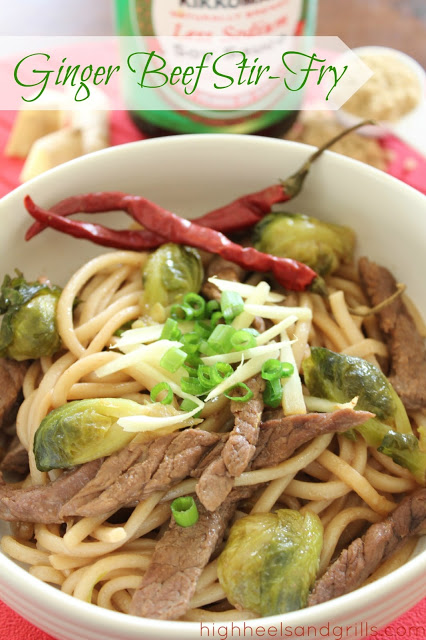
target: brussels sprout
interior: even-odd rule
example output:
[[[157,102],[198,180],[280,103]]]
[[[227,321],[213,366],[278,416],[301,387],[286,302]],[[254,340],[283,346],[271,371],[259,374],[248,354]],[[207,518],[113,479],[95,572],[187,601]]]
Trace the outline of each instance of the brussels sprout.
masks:
[[[199,253],[194,248],[168,243],[160,247],[150,255],[142,271],[144,290],[144,303],[150,306],[159,303],[166,307],[174,303],[180,302],[187,293],[199,291],[203,280],[203,268]]]
[[[306,264],[316,271],[319,275],[324,276],[336,270],[341,262],[349,262],[352,258],[355,242],[355,234],[350,228],[334,224],[323,222],[317,219],[300,214],[293,214],[285,212],[278,212],[270,214],[256,225],[254,235],[255,247],[260,251],[282,257],[295,259]]]
[[[27,283],[22,274],[19,271],[14,279],[5,276],[0,293],[0,314],[4,314],[0,330],[0,357],[8,357],[19,361],[53,355],[61,346],[56,324],[56,307],[62,289],[37,282]]]
[[[420,484],[425,486],[426,482],[426,453],[420,449],[419,442],[413,434],[403,434],[390,430],[383,439],[378,451],[392,458],[395,463],[409,470]]]
[[[356,428],[371,446],[379,446],[390,427],[379,421],[384,421],[396,426],[398,431],[402,433],[412,433],[409,420],[404,407],[401,401],[389,381],[379,369],[364,359],[335,353],[325,348],[319,347],[311,347],[310,357],[304,360],[303,365],[304,381],[311,395],[316,396],[340,403],[348,402],[358,396],[357,409],[369,411],[375,414],[378,419],[371,419]]]
[[[283,509],[273,513],[250,515],[239,520],[233,525],[225,548],[219,558],[218,569],[219,580],[229,601],[236,607],[247,609],[261,616],[274,615],[306,607],[309,591],[316,578],[323,539],[323,527],[317,515],[309,512],[305,515],[291,509]]]
[[[54,410],[43,419],[35,435],[34,444],[34,451],[37,468],[41,471],[48,471],[52,469],[68,468],[80,464],[105,456],[110,455],[127,444],[134,438],[135,434],[124,431],[116,422],[120,418],[140,414],[140,405],[132,400],[112,398],[79,400],[68,403]]]

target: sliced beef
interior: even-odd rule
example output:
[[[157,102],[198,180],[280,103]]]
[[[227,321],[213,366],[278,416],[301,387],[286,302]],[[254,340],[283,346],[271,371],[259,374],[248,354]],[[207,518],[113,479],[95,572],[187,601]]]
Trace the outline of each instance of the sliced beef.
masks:
[[[102,458],[85,464],[72,470],[64,472],[57,480],[47,485],[30,487],[26,489],[15,489],[11,486],[6,484],[0,484],[0,518],[7,521],[19,521],[49,524],[63,522],[63,518],[59,514],[63,505],[95,476],[102,463]]]
[[[18,362],[11,360],[0,358],[0,427],[6,427],[13,423],[19,405],[18,401],[20,397],[23,381],[28,365],[26,362]]]
[[[232,476],[237,477],[245,471],[254,454],[259,435],[259,426],[261,421],[264,405],[262,396],[265,386],[263,379],[259,375],[248,380],[246,384],[253,393],[253,397],[248,401],[243,403],[234,401],[231,401],[231,411],[235,418],[235,423],[233,429],[230,433],[221,455],[228,471]]]
[[[16,435],[12,440],[5,456],[0,464],[0,469],[3,471],[17,473],[21,475],[26,475],[29,470],[29,464],[28,453]]]
[[[208,450],[218,441],[219,436],[200,430],[187,430],[158,438],[144,446],[139,456],[140,460],[128,467],[126,471],[115,477],[113,483],[101,468],[100,474],[107,480],[106,489],[98,493],[92,500],[81,500],[89,493],[87,487],[73,500],[63,508],[61,515],[97,516],[137,502],[149,495],[155,491],[167,489],[188,476]],[[95,478],[94,484],[99,488],[100,484]]]
[[[380,327],[384,334],[390,351],[391,359],[391,369],[389,378],[408,411],[415,411],[426,408],[426,348],[424,340],[417,330],[413,320],[400,297],[386,306],[378,314]],[[364,257],[359,260],[359,269],[362,286],[370,302],[374,306],[381,303],[397,290],[395,279],[389,271]]]
[[[350,592],[359,587],[401,544],[408,537],[421,534],[426,532],[426,489],[422,488],[412,495],[405,498],[388,518],[381,522],[371,525],[364,536],[353,541],[348,548],[344,550],[323,576],[315,583],[314,588],[309,597],[308,606],[313,606]]]
[[[105,514],[125,506],[133,505],[156,490],[166,490],[189,475],[200,478],[201,493],[209,505],[214,502],[220,505],[233,488],[234,480],[226,468],[222,454],[228,442],[229,434],[215,434],[200,430],[189,429],[182,432],[160,437],[143,445],[133,443],[104,462],[100,460],[87,463],[72,471],[65,472],[58,480],[46,486],[18,489],[6,484],[0,485],[0,519],[50,523],[59,523],[69,516],[78,515],[91,517]],[[248,462],[248,468],[256,469],[278,464],[290,456],[295,448],[321,433],[345,431],[369,419],[373,414],[346,409],[329,414],[313,414],[277,418],[264,424],[260,429],[254,460]]]
[[[259,428],[264,404],[262,394],[264,387],[264,382],[259,375],[247,381],[247,385],[253,393],[253,397],[247,402],[242,403],[231,401],[231,411],[234,415],[235,421],[233,429],[230,433],[218,458],[213,460],[204,470],[196,487],[196,493],[201,502],[208,510],[213,511],[223,502],[232,489],[233,485],[233,478],[241,475],[247,468],[255,453],[259,434]]]
[[[64,505],[61,511],[61,516],[80,515],[80,509],[86,511],[89,505],[96,505],[103,509],[102,514],[112,510],[109,506],[110,501],[107,495],[104,509],[102,496],[122,478],[128,481],[130,486],[134,482],[138,481],[140,486],[148,481],[159,465],[169,444],[177,434],[173,434],[152,440],[148,443],[130,443],[120,451],[107,458],[100,468],[95,477]],[[130,473],[129,470],[134,468]]]
[[[214,256],[208,265],[206,271],[206,278],[201,290],[204,296],[208,298],[220,301],[221,293],[219,289],[212,283],[208,282],[208,278],[215,276],[221,279],[237,282],[242,282],[245,274],[244,270],[234,263],[228,261],[218,256]]]
[[[169,528],[155,547],[151,562],[139,588],[134,594],[130,609],[132,615],[165,620],[173,620],[179,618],[187,611],[191,599],[195,592],[198,580],[203,570],[217,546],[221,542],[227,526],[235,512],[238,501],[251,493],[250,489],[238,489],[233,491],[221,506],[214,512],[207,511],[197,500],[199,518],[196,524],[186,528],[179,526],[172,520]]]
[[[335,432],[343,432],[363,423],[374,415],[363,411],[355,411],[351,409],[343,409],[330,413],[315,413],[300,415],[276,417],[261,424],[259,440],[255,456],[252,465],[252,469],[258,469],[277,465],[289,458],[298,447],[319,435]]]

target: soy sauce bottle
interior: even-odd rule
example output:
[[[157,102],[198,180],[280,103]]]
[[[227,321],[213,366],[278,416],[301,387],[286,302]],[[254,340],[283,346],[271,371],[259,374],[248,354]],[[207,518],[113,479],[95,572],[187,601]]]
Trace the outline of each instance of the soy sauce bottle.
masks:
[[[317,0],[116,0],[116,20],[118,35],[123,36],[160,36],[219,35],[234,36],[259,35],[313,35],[315,30]],[[192,110],[190,100],[187,108],[183,108],[181,99],[178,108],[169,101],[156,94],[157,110],[140,109],[129,113],[143,133],[153,136],[181,133],[255,133],[261,135],[280,136],[290,128],[296,119],[301,95],[288,96],[287,101],[280,110],[260,110],[253,102],[253,110]],[[133,79],[129,77],[125,92],[137,91],[137,87],[129,85]]]

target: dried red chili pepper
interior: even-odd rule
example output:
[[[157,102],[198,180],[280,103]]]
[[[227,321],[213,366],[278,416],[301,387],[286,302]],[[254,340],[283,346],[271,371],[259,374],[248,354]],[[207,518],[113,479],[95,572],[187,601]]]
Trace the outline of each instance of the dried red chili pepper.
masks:
[[[154,233],[162,236],[163,242],[173,242],[207,250],[235,263],[250,271],[272,272],[280,284],[288,289],[298,291],[306,290],[317,278],[317,274],[308,266],[291,259],[277,257],[262,253],[251,247],[243,247],[231,241],[220,232],[200,226],[178,216],[139,196],[126,196],[123,200],[123,207],[132,218]],[[109,235],[105,234],[106,229],[99,226],[68,219],[38,207],[28,195],[23,201],[29,213],[38,220],[68,234],[78,237],[86,237],[89,229],[93,241],[103,245],[123,248],[122,240],[125,232],[121,231],[107,230]],[[141,247],[133,245],[132,248],[137,250]]]
[[[249,228],[270,212],[273,205],[286,202],[295,197],[300,191],[312,164],[323,152],[342,138],[360,126],[372,122],[368,120],[351,127],[340,133],[314,152],[296,173],[280,183],[250,194],[245,195],[224,206],[214,210],[196,219],[197,224],[226,233],[231,233]],[[125,210],[123,203],[124,194],[120,192],[104,192],[69,197],[52,207],[51,212],[63,216],[68,216],[78,213],[94,213],[121,210]],[[133,230],[132,237],[133,246],[140,243],[141,248],[147,249],[161,245],[162,239],[158,237],[155,245],[153,235],[141,230]],[[25,237],[29,240],[49,225],[37,221],[28,230]],[[99,229],[106,228],[97,224],[97,229],[92,239],[99,237]],[[90,239],[90,225],[88,225],[84,237]],[[146,236],[145,243],[141,236]]]
[[[89,240],[102,246],[120,249],[139,251],[153,249],[164,243],[164,238],[148,231],[143,232],[129,229],[119,230],[114,230],[102,225],[70,219],[62,216],[52,210],[46,210],[36,205],[28,195],[24,200],[24,204],[28,212],[41,225],[42,229],[50,227],[77,238]],[[69,198],[69,214],[81,212],[80,208],[73,209]],[[117,201],[111,210],[126,210],[122,201],[117,208]],[[98,211],[105,211],[100,199]],[[100,196],[104,194],[87,194],[91,196]],[[26,234],[27,241],[29,232],[33,227]],[[95,208],[89,212],[95,212]]]

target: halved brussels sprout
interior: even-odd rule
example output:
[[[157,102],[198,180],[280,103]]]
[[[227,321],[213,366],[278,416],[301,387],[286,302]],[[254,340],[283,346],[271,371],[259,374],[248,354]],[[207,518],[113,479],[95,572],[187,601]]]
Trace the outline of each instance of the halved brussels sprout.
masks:
[[[142,271],[144,291],[143,302],[150,307],[159,302],[165,307],[181,301],[188,292],[199,292],[203,279],[203,268],[200,256],[197,250],[190,247],[168,243],[160,247],[150,255]]]
[[[0,357],[8,357],[18,361],[53,355],[61,346],[56,324],[56,308],[62,289],[37,282],[27,283],[19,271],[15,278],[5,277],[1,288],[0,303],[0,312],[3,316],[0,332]]]
[[[386,376],[376,367],[364,359],[336,353],[322,347],[311,347],[310,355],[302,364],[305,384],[311,395],[323,398],[340,403],[346,403],[358,396],[357,409],[369,411],[375,414],[377,419],[371,419],[356,428],[363,436],[369,445],[377,447],[393,424],[400,433],[412,433],[410,423],[404,406]],[[381,421],[388,423],[384,425]]]
[[[73,401],[55,409],[44,418],[35,434],[34,445],[34,451],[37,468],[41,471],[67,468],[109,455],[122,448],[134,438],[135,434],[124,431],[117,423],[119,418],[140,414],[141,405],[128,399],[106,398]]]
[[[324,276],[336,270],[341,262],[349,262],[352,258],[355,242],[355,234],[350,228],[335,224],[323,222],[315,218],[300,214],[295,214],[284,212],[277,212],[270,214],[256,225],[254,235],[255,247],[260,251],[281,257],[291,258],[307,264],[320,275]]]
[[[218,577],[229,601],[238,608],[243,608],[261,616],[269,616],[299,609],[306,606],[309,592],[316,578],[323,539],[323,528],[319,517],[313,513],[303,515],[296,511],[282,508],[275,513],[257,514],[248,516],[236,521],[232,527],[229,538],[218,562]]]
[[[425,486],[426,482],[426,454],[419,445],[419,440],[412,434],[403,434],[390,430],[383,439],[378,451],[392,458],[395,463],[409,470],[420,484]]]

